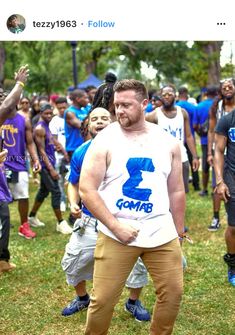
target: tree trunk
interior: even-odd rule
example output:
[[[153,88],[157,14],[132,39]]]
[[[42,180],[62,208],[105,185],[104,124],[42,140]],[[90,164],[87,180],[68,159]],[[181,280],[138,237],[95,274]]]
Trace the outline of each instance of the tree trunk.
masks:
[[[4,86],[3,85],[4,77],[4,72],[5,56],[5,51],[4,47],[0,45],[0,87]]]
[[[203,45],[203,51],[207,54],[208,60],[208,79],[207,84],[210,85],[214,84],[218,84],[218,83],[220,79],[220,73],[221,69],[220,64],[220,55],[221,49],[223,42],[221,41],[213,41],[209,42],[204,42]]]

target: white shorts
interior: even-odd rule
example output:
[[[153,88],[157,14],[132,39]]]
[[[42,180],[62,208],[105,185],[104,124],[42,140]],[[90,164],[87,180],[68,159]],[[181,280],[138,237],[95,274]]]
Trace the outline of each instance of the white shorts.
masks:
[[[94,260],[94,254],[97,238],[97,233],[96,229],[97,221],[96,219],[86,215],[83,213],[81,219],[76,221],[73,230],[74,230],[66,247],[65,253],[61,262],[62,268],[65,272],[66,276],[66,280],[69,285],[75,286],[79,283],[84,280],[93,280]],[[138,288],[142,287],[147,284],[148,280],[148,276],[147,271],[141,259],[139,258],[135,265],[126,282],[126,286],[129,288]],[[80,224],[85,224],[85,228],[84,232],[80,236],[80,231],[78,228]]]
[[[96,219],[86,215],[83,213],[81,219],[76,221],[73,230],[74,230],[66,247],[65,253],[61,263],[62,267],[66,274],[66,280],[69,285],[76,286],[80,282],[84,280],[90,280],[93,278],[94,260],[94,252],[96,244],[97,237],[96,224]],[[78,228],[80,223],[85,224],[85,229],[84,233],[80,235],[80,231]]]
[[[22,171],[18,172],[18,181],[17,183],[13,183],[9,182],[8,185],[11,192],[12,196],[14,200],[27,199],[29,198],[29,178],[28,171]]]

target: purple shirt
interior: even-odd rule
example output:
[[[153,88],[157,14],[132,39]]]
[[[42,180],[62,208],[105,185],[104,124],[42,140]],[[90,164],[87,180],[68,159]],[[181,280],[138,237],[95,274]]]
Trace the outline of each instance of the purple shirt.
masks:
[[[46,133],[45,140],[45,151],[50,162],[53,166],[54,168],[55,166],[55,160],[56,162],[55,155],[55,151],[53,137],[50,131],[49,126],[45,121],[40,121],[36,124],[35,128],[39,125],[40,125],[44,128]],[[47,169],[47,168],[39,151],[38,153],[39,159],[42,167],[43,169]]]
[[[11,119],[7,119],[4,123],[1,128],[3,129],[4,133],[4,148],[8,149],[8,154],[6,160],[4,164],[7,169],[14,171],[27,171],[25,154],[26,150],[26,141],[25,118],[21,115],[18,112],[15,117]]]
[[[6,178],[4,174],[4,168],[3,163],[0,163],[0,202],[11,202],[12,200],[12,198],[8,188]]]

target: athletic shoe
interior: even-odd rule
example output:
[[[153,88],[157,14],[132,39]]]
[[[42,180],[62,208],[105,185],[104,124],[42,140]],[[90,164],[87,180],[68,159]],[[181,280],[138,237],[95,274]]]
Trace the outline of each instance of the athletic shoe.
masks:
[[[57,232],[59,232],[63,234],[70,234],[74,231],[73,230],[69,225],[66,220],[61,221],[63,222],[57,223],[56,228]]]
[[[235,270],[230,269],[229,271],[228,269],[228,279],[229,283],[233,286],[235,286]]]
[[[208,195],[208,191],[206,190],[201,190],[203,191],[199,192],[199,196],[203,197]]]
[[[2,260],[0,260],[0,275],[2,272],[6,272],[14,270],[16,267],[16,265],[12,263]]]
[[[220,219],[214,218],[213,218],[210,226],[208,226],[208,231],[217,231],[220,227],[221,226],[219,220]]]
[[[61,212],[65,212],[66,210],[66,203],[65,202],[61,202],[60,204],[60,208]]]
[[[28,217],[28,221],[30,225],[31,226],[36,228],[39,227],[44,227],[45,225],[46,224],[42,222],[36,217]]]
[[[151,317],[150,314],[147,309],[146,309],[142,306],[140,301],[136,299],[135,304],[130,304],[128,300],[125,305],[125,310],[134,316],[136,321],[140,321],[138,322],[145,321],[150,321]]]
[[[30,227],[28,222],[23,223],[19,228],[18,233],[18,234],[23,237],[27,239],[31,239],[36,237],[36,233],[32,231]]]
[[[88,297],[88,299],[83,301],[77,296],[71,303],[62,310],[61,314],[64,316],[69,316],[74,314],[75,313],[87,308],[90,302],[90,297]]]

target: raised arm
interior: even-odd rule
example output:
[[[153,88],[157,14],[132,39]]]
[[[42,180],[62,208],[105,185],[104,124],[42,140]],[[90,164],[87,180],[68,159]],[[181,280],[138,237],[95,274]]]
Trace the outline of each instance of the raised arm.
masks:
[[[15,75],[16,84],[12,90],[2,103],[0,107],[0,125],[2,125],[7,118],[13,118],[16,113],[16,106],[19,101],[21,93],[22,93],[25,83],[27,80],[29,73],[28,66],[26,65],[21,67]]]

